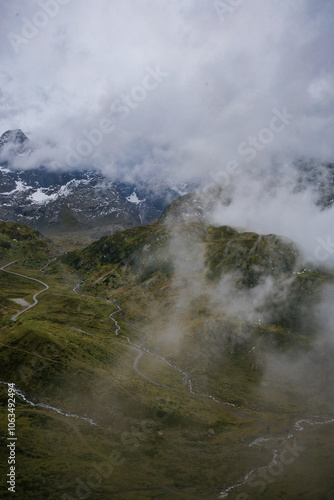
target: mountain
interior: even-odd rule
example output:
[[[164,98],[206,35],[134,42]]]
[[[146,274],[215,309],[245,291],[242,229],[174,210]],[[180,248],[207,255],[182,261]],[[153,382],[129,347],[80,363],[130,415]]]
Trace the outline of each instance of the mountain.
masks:
[[[21,129],[16,129],[12,130],[9,130],[3,133],[1,137],[0,138],[0,147],[4,146],[6,144],[17,145],[21,145],[25,143],[29,142],[29,140],[27,136],[23,133]]]
[[[83,280],[81,290],[85,293],[104,297],[119,304],[144,337],[146,346],[190,372],[196,368],[196,373],[221,395],[221,381],[231,376],[236,363],[250,363],[254,369],[244,368],[251,378],[260,376],[266,365],[264,358],[267,349],[311,348],[314,342],[318,318],[314,310],[324,285],[332,282],[332,274],[319,270],[308,271],[299,267],[299,252],[293,242],[273,234],[261,235],[253,232],[239,231],[227,226],[215,227],[203,220],[199,196],[185,195],[169,205],[157,222],[146,226],[133,228],[100,239],[84,249],[67,253],[54,264],[55,271],[62,261]],[[194,205],[199,208],[199,220],[189,219],[187,212]],[[230,355],[238,357],[222,365],[222,359]],[[252,352],[256,347],[257,354],[254,359]]]
[[[0,139],[0,154],[4,158],[0,163],[0,220],[24,223],[47,234],[54,234],[67,232],[76,233],[87,231],[92,239],[134,226],[144,224],[158,218],[166,206],[175,199],[195,187],[187,185],[169,185],[140,182],[136,184],[110,180],[98,170],[80,171],[53,171],[43,166],[19,171],[11,168],[11,158],[13,154],[27,155],[33,147],[21,129],[4,132]]]
[[[86,246],[61,255],[38,231],[18,223],[0,222],[0,357],[0,400],[7,409],[9,382],[16,384],[16,426],[20,431],[18,483],[26,498],[109,498],[115,496],[126,500],[156,498],[198,500],[245,496],[268,475],[266,498],[297,498],[299,494],[285,495],[285,491],[295,491],[296,477],[307,478],[310,495],[302,498],[322,498],[334,486],[331,424],[334,404],[333,391],[333,273],[324,269],[303,269],[296,244],[282,237],[212,224],[210,213],[217,202],[228,207],[233,191],[216,186],[200,193],[184,194],[178,186],[154,188],[111,181],[96,171],[50,171],[43,167],[17,172],[8,161],[1,164],[3,209],[10,216],[24,218],[51,233],[68,234],[69,239],[86,233],[100,238]],[[332,202],[323,180],[331,177],[331,167],[305,161],[295,167],[297,182],[290,189],[302,190],[314,186],[314,201],[324,208]],[[3,147],[28,148],[33,147],[18,132],[4,137]],[[8,472],[8,452],[4,445],[0,449],[0,470],[3,478]],[[316,458],[316,467],[295,453],[296,449]],[[0,442],[6,440],[8,422],[2,418]],[[176,198],[163,210],[168,198]]]
[[[0,137],[0,220],[27,224],[51,237],[70,241],[67,247],[72,248],[127,228],[148,223],[159,218],[170,203],[175,201],[164,214],[164,221],[173,224],[174,211],[178,220],[181,216],[184,222],[192,220],[209,222],[209,213],[218,199],[225,204],[230,203],[232,194],[227,189],[223,189],[216,185],[202,194],[198,193],[199,184],[190,183],[181,185],[142,181],[135,183],[128,183],[109,178],[99,170],[51,170],[42,165],[22,170],[13,169],[13,159],[18,155],[24,158],[37,148],[20,129],[7,131]],[[314,194],[314,202],[324,208],[331,206],[334,201],[334,164],[302,158],[294,161],[294,191],[312,190]],[[188,193],[188,198],[177,199]],[[269,180],[269,188],[273,180]]]
[[[299,253],[294,244],[273,234],[265,235],[241,231],[228,227],[214,227],[202,222],[183,222],[184,211],[181,212],[178,225],[173,217],[172,230],[169,222],[170,213],[175,211],[175,206],[185,200],[185,205],[189,208],[189,194],[170,205],[156,224],[133,228],[112,236],[105,236],[84,249],[67,253],[61,260],[79,273],[84,280],[84,289],[107,297],[111,294],[120,303],[125,305],[129,315],[134,321],[143,323],[145,328],[152,329],[152,303],[159,312],[159,318],[156,322],[156,333],[153,342],[159,344],[160,332],[164,331],[163,324],[170,321],[172,304],[182,299],[183,304],[192,311],[192,319],[188,321],[188,326],[202,321],[203,317],[210,318],[212,331],[218,315],[217,330],[221,329],[225,321],[231,326],[231,322],[236,321],[250,332],[266,330],[276,341],[293,342],[302,337],[308,329],[304,323],[308,315],[309,297],[312,289],[312,299],[316,298],[316,291],[326,275],[316,272],[299,271],[298,265]],[[184,357],[186,350],[193,351],[196,341],[188,345],[190,337],[188,332],[187,347],[179,351],[178,356]],[[237,311],[239,303],[240,311],[228,319],[230,309]],[[246,336],[247,346],[252,334]],[[197,304],[198,309],[192,307],[190,303]],[[235,304],[230,306],[234,296]]]

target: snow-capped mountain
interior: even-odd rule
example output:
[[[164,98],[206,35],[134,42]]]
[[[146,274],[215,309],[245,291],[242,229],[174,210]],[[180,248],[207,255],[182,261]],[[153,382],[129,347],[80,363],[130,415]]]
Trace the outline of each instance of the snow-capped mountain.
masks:
[[[145,224],[159,217],[166,206],[172,201],[189,191],[190,187],[185,185],[169,186],[164,185],[150,186],[144,183],[137,184],[128,184],[108,179],[98,170],[83,171],[52,171],[40,165],[36,168],[18,171],[11,167],[11,154],[28,154],[33,147],[21,129],[4,132],[0,139],[0,153],[6,152],[4,159],[0,161],[0,220],[24,223],[43,231],[53,228],[63,230],[98,229],[99,234],[107,234],[136,225]]]

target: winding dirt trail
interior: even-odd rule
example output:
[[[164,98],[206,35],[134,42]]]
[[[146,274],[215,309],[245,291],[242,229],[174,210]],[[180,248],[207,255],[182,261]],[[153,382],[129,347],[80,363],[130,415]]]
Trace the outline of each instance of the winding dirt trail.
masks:
[[[18,316],[19,316],[25,312],[32,308],[38,304],[37,296],[42,293],[49,289],[49,286],[45,283],[35,278],[33,278],[5,269],[9,266],[17,262],[18,261],[13,261],[0,268],[0,270],[4,271],[4,272],[22,277],[30,280],[35,281],[41,284],[45,287],[43,290],[41,290],[34,294],[33,298],[34,302],[33,304],[29,305],[24,309],[12,317],[12,321],[17,321]]]

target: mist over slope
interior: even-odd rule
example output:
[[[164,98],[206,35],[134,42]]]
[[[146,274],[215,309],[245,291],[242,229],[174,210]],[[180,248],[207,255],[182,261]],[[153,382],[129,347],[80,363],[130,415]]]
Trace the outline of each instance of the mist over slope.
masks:
[[[273,234],[263,235],[237,230],[227,226],[216,227],[203,222],[202,213],[192,212],[193,218],[186,223],[187,213],[193,202],[198,208],[198,195],[193,199],[189,194],[171,204],[156,224],[132,229],[111,237],[105,237],[83,250],[67,254],[64,260],[84,278],[84,290],[115,299],[126,309],[128,315],[146,333],[146,344],[178,362],[186,363],[188,370],[196,364],[196,369],[211,385],[220,387],[219,376],[225,365],[223,360],[230,355],[246,359],[264,382],[268,376],[274,386],[272,368],[285,363],[285,374],[295,373],[293,367],[298,365],[295,389],[307,372],[331,369],[329,363],[321,365],[319,355],[327,342],[329,350],[334,347],[328,328],[329,320],[316,313],[319,307],[326,309],[327,293],[332,294],[332,274],[322,269],[305,270],[298,248],[291,240],[283,239]],[[303,391],[308,392],[308,384],[303,384]]]

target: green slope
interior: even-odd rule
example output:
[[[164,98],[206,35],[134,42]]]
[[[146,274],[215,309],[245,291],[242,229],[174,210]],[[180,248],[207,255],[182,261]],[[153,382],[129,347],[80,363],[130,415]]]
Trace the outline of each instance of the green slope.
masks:
[[[48,260],[56,254],[55,249],[50,241],[46,240],[39,232],[25,225],[17,223],[11,223],[0,221],[0,262],[12,260],[20,260],[29,265],[40,265]]]

